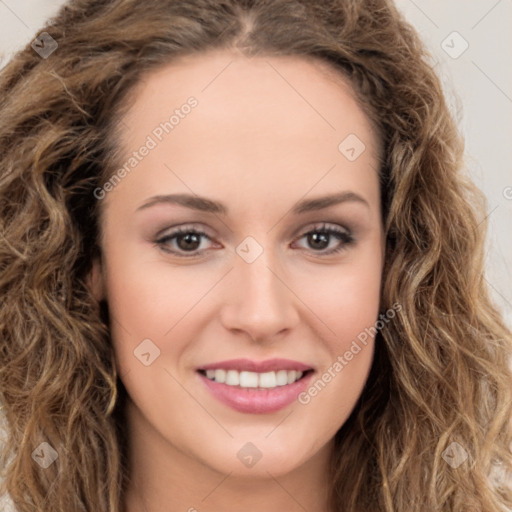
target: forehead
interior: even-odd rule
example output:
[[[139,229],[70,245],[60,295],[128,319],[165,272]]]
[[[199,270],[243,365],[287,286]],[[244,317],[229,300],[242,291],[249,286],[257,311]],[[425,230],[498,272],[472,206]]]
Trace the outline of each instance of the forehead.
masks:
[[[374,195],[378,168],[378,140],[369,120],[359,105],[347,79],[323,61],[292,56],[248,58],[228,51],[216,51],[179,59],[145,76],[132,93],[129,108],[123,120],[121,141],[126,159],[151,137],[156,144],[128,178],[140,193],[159,193],[163,184],[177,186],[184,192],[210,195],[206,191],[222,188],[223,193],[250,191],[278,199],[277,192],[303,195],[317,182],[327,188],[357,185],[365,187]],[[346,156],[347,142],[362,154],[353,162]],[[192,96],[198,102],[194,108],[182,108]],[[173,114],[175,119],[171,127],[169,121]],[[156,180],[160,186],[151,183]]]
[[[201,112],[205,114],[215,114],[216,121],[224,123],[233,122],[239,125],[248,124],[255,119],[245,119],[242,114],[248,111],[253,115],[266,111],[267,125],[275,126],[278,121],[289,130],[295,127],[300,132],[300,126],[294,125],[293,121],[299,118],[303,121],[310,121],[310,129],[329,128],[334,131],[346,128],[345,120],[356,130],[363,131],[372,129],[370,122],[361,109],[352,86],[346,76],[323,60],[301,56],[260,56],[249,58],[235,52],[224,50],[216,50],[195,55],[183,56],[156,70],[146,74],[132,91],[128,112],[124,120],[128,123],[133,121],[140,130],[149,131],[153,122],[159,122],[191,96],[195,96],[201,103]],[[269,115],[268,109],[272,109],[273,115]],[[265,127],[263,122],[258,125]]]

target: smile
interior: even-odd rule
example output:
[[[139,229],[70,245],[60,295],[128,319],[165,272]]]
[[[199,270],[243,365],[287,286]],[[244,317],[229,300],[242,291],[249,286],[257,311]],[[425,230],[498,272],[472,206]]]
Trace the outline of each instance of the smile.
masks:
[[[247,359],[238,359],[210,364],[197,369],[197,374],[205,387],[214,398],[222,403],[239,412],[257,414],[272,413],[287,407],[297,400],[298,395],[306,389],[315,370],[310,366],[300,362],[282,359],[276,359],[258,362]]]

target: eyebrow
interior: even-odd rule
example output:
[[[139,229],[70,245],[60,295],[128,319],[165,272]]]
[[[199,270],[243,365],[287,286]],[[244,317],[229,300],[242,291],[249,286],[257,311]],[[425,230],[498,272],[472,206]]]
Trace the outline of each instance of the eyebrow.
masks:
[[[201,196],[186,194],[154,195],[138,207],[136,211],[143,210],[158,204],[177,204],[192,209],[204,212],[218,214],[226,216],[228,213],[228,208],[222,203]],[[361,196],[351,191],[345,191],[335,194],[299,201],[292,209],[292,214],[300,214],[312,211],[321,210],[341,203],[352,202],[360,203],[370,207],[369,203]]]

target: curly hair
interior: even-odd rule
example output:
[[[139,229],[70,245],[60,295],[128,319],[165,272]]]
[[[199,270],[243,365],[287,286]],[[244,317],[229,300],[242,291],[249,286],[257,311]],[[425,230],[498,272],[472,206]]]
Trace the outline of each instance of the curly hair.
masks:
[[[7,428],[0,464],[5,477],[3,484],[18,511],[121,511],[128,471],[123,414],[126,392],[116,370],[106,304],[96,301],[86,281],[94,258],[101,254],[99,237],[100,203],[93,193],[118,167],[120,121],[136,84],[148,73],[179,57],[215,49],[237,49],[245,55],[291,55],[324,60],[350,80],[362,107],[377,129],[383,146],[380,179],[386,248],[380,303],[386,309],[396,302],[404,306],[380,333],[369,378],[353,412],[336,434],[331,470],[331,505],[333,511],[500,511],[512,508],[512,492],[500,478],[491,478],[495,468],[511,468],[512,416],[511,336],[489,294],[484,276],[485,198],[464,172],[464,143],[447,106],[438,77],[429,64],[429,55],[417,34],[389,0],[145,0],[71,0],[43,27],[59,45],[48,58],[43,58],[29,45],[17,53],[0,74],[0,392]],[[441,458],[445,448],[455,441],[468,453],[468,460],[455,470]],[[42,442],[48,442],[58,455],[58,461],[42,471],[32,454]]]

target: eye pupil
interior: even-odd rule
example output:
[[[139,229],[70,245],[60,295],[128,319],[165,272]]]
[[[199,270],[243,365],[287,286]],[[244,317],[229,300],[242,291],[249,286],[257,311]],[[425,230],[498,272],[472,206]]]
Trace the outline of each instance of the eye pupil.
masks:
[[[180,249],[187,250],[195,250],[198,248],[193,245],[198,245],[200,244],[199,235],[192,233],[189,233],[177,236],[177,243],[179,247],[180,245]],[[185,245],[181,244],[180,241],[183,241],[181,240],[185,240]],[[192,247],[189,245],[192,244]]]
[[[312,246],[318,249],[323,249],[328,246],[328,242],[329,234],[323,233],[313,233],[309,235],[309,239],[310,243],[312,240]],[[320,240],[320,246],[319,248],[317,244]]]

